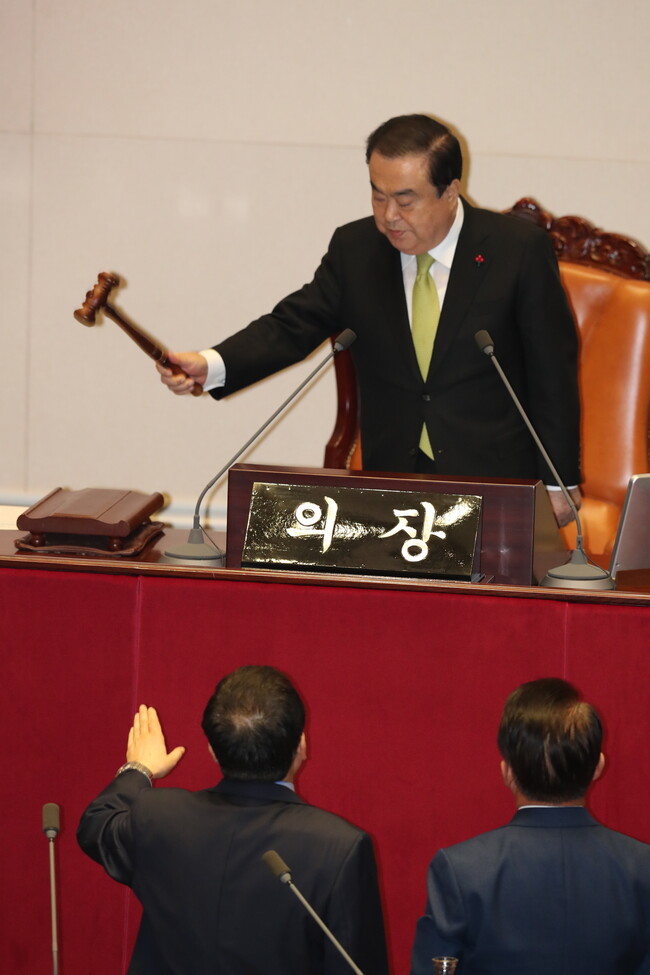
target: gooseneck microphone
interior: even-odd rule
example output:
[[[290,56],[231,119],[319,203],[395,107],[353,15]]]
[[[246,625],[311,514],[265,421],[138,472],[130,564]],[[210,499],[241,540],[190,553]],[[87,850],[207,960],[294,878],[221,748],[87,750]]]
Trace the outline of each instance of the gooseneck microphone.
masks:
[[[209,482],[204,488],[198,498],[195,508],[192,528],[189,533],[187,542],[171,550],[165,550],[161,562],[167,564],[178,564],[216,567],[222,567],[225,563],[225,553],[217,546],[210,541],[206,542],[204,532],[200,523],[200,506],[206,494],[235,462],[253,443],[276,418],[297,396],[314,377],[337,353],[350,347],[356,339],[356,333],[350,329],[346,329],[335,338],[333,349],[303,381]]]
[[[547,587],[570,588],[601,590],[615,589],[615,584],[608,572],[590,561],[584,549],[582,526],[576,505],[553,463],[518,397],[503,370],[494,352],[494,344],[490,335],[485,329],[475,333],[475,340],[480,350],[490,358],[534,440],[539,450],[552,473],[569,506],[576,524],[577,533],[576,546],[568,563],[549,570],[540,585]]]
[[[49,842],[50,895],[51,917],[51,930],[53,969],[53,975],[58,975],[58,948],[55,870],[54,849],[54,841],[60,830],[60,813],[59,806],[55,803],[46,803],[42,810],[42,828]]]
[[[330,930],[321,919],[292,881],[290,869],[275,850],[270,850],[262,855],[262,860],[274,876],[289,887],[294,894],[317,923],[352,969],[358,975],[364,975]]]

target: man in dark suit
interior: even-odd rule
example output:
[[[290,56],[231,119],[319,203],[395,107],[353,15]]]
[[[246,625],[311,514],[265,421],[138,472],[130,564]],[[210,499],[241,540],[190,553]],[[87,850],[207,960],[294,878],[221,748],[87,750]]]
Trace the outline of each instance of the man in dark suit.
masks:
[[[143,915],[128,975],[299,975],[348,975],[349,967],[295,897],[269,871],[260,858],[273,849],[291,866],[295,883],[365,975],[387,975],[383,922],[372,843],[368,835],[336,816],[305,803],[294,791],[293,780],[305,756],[304,706],[287,677],[271,667],[241,667],[219,683],[204,712],[202,726],[224,777],[216,787],[193,793],[180,789],[152,789],[152,780],[166,776],[184,755],[182,746],[168,753],[156,711],[141,705],[129,733],[126,764],[83,814],[77,834],[80,846],[116,880],[131,887],[143,906]]]
[[[504,781],[513,793],[518,811],[508,825],[438,852],[428,868],[426,912],[417,925],[412,957],[412,975],[431,975],[433,956],[457,956],[461,975],[546,975],[550,972],[584,975],[645,975],[650,972],[650,846],[601,826],[585,809],[585,796],[592,781],[599,777],[604,765],[601,722],[595,710],[564,680],[550,678],[525,683],[506,702],[498,737]]]
[[[208,351],[170,355],[185,375],[157,366],[164,383],[176,393],[188,393],[198,381],[219,399],[305,357],[328,337],[350,327],[358,336],[351,350],[359,383],[361,440],[364,469],[500,477],[541,477],[549,487],[555,483],[491,362],[478,350],[473,335],[482,328],[489,331],[502,364],[565,483],[574,486],[574,499],[579,505],[579,410],[576,331],[548,234],[522,220],[472,207],[459,196],[463,160],[458,140],[446,126],[425,115],[409,115],[389,120],[372,133],[366,145],[374,216],[338,228],[312,282],[279,303],[271,312]],[[435,311],[431,312],[432,345],[420,362],[414,343],[414,295],[420,256],[428,254],[433,262],[425,277],[434,290]],[[570,520],[570,511],[559,490],[550,495],[560,524]]]

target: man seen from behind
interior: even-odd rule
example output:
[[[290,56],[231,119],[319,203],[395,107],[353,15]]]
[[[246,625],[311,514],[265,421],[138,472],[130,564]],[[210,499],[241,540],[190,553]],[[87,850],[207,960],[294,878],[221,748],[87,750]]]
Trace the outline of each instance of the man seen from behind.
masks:
[[[549,975],[637,975],[650,973],[650,846],[600,825],[585,808],[587,790],[603,771],[602,728],[598,713],[564,679],[550,678],[524,683],[507,698],[498,734],[503,780],[513,795],[518,811],[507,825],[438,852],[428,868],[426,914],[418,921],[412,957],[412,975],[431,975],[433,956],[449,955],[459,958],[458,975]]]
[[[274,878],[261,859],[266,850],[275,850],[292,869],[294,882],[366,975],[387,975],[387,964],[382,914],[372,844],[369,835],[338,817],[308,804],[294,792],[293,779],[306,756],[304,703],[287,677],[270,666],[245,666],[222,678],[204,711],[202,726],[223,775],[217,786],[198,791],[152,788],[153,781],[169,774],[185,752],[180,746],[168,753],[156,710],[141,705],[128,737],[127,762],[83,814],[77,835],[81,846],[114,879],[132,888],[142,905],[142,919],[128,973],[142,975],[348,975],[348,966],[291,892]]]

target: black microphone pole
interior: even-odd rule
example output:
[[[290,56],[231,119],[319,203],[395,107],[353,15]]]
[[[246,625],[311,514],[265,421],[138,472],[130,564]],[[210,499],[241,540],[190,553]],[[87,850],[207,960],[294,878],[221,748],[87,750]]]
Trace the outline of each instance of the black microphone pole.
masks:
[[[54,803],[46,803],[42,810],[42,828],[49,842],[50,895],[51,917],[51,927],[53,970],[53,975],[58,975],[58,948],[56,894],[54,848],[54,841],[60,829],[60,815],[59,806]]]
[[[571,510],[577,528],[576,546],[569,561],[563,565],[549,569],[540,585],[547,587],[570,588],[602,590],[614,589],[615,585],[609,573],[589,560],[584,548],[582,527],[577,508],[570,494],[548,454],[494,353],[494,345],[490,335],[485,329],[475,333],[475,340],[480,350],[490,358],[531,434],[537,446],[553,475]]]
[[[187,542],[171,550],[165,550],[160,562],[166,564],[196,565],[218,568],[225,564],[225,553],[217,546],[211,542],[206,542],[204,532],[200,523],[200,507],[205,495],[222,476],[330,360],[339,352],[348,348],[356,339],[356,333],[350,329],[346,329],[336,337],[333,349],[290,395],[210,481],[201,492],[196,503],[192,528],[189,533]]]
[[[290,869],[275,850],[270,850],[262,855],[262,860],[274,876],[289,887],[320,927],[352,969],[358,975],[364,975],[343,947],[292,881]]]

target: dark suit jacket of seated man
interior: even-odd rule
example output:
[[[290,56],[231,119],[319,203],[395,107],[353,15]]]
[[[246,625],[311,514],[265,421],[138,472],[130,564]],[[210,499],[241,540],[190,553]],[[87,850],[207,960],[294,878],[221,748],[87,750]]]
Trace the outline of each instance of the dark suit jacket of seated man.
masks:
[[[478,330],[489,330],[498,357],[562,479],[569,487],[580,483],[579,434],[580,412],[577,379],[577,334],[548,233],[519,218],[475,208],[459,196],[463,160],[459,141],[449,128],[426,115],[410,115],[390,119],[371,134],[366,145],[374,215],[338,228],[312,281],[277,304],[273,310],[204,353],[171,353],[170,358],[185,374],[157,365],[163,382],[177,394],[189,393],[196,381],[205,384],[214,398],[222,398],[304,358],[327,338],[349,327],[358,335],[351,349],[359,385],[362,462],[365,469],[506,478],[541,478],[547,486],[556,484],[492,363],[478,350],[474,337]],[[430,270],[441,308],[428,370],[422,375],[411,334],[411,300],[417,255],[429,253],[435,260]],[[570,518],[570,510],[559,491],[551,492],[551,502],[562,524]],[[419,448],[423,424],[427,429],[432,457],[423,467]]]
[[[284,675],[269,667],[243,667],[222,680],[206,707],[202,724],[225,776],[216,787],[193,793],[182,789],[152,789],[150,777],[163,778],[177,763],[185,749],[176,747],[168,755],[156,710],[141,705],[130,732],[126,766],[83,813],[78,832],[79,844],[112,878],[131,887],[143,906],[143,915],[128,973],[137,975],[349,975],[349,967],[288,887],[272,875],[260,858],[272,848],[291,866],[293,880],[365,975],[387,975],[383,920],[371,837],[339,817],[305,803],[289,786],[305,755],[304,710],[298,694]]]
[[[601,826],[582,805],[589,783],[600,775],[605,760],[600,752],[601,728],[597,714],[565,681],[545,679],[524,684],[507,700],[499,735],[503,774],[519,808],[510,824],[438,852],[428,869],[426,912],[417,925],[412,957],[412,975],[432,975],[432,957],[446,955],[459,958],[458,975],[638,975],[650,973],[650,846]]]

